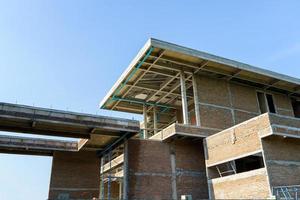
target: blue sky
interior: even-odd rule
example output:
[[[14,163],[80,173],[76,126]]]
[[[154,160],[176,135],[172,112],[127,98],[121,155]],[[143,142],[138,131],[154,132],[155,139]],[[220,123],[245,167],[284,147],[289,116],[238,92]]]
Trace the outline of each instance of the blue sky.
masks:
[[[118,116],[131,118],[136,116],[99,110],[98,104],[149,37],[153,37],[204,51],[300,78],[300,21],[300,1],[280,1],[276,0],[256,1],[171,1],[167,0],[137,1],[99,1],[49,0],[32,1],[0,0],[0,101],[46,107],[113,116]],[[0,199],[25,199],[38,200],[47,198],[48,187],[50,178],[51,158],[42,157],[19,156],[0,154]]]

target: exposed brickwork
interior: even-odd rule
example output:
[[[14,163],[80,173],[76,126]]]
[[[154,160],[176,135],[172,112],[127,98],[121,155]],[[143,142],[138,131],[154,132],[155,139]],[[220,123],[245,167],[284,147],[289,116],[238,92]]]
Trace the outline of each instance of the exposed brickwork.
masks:
[[[119,183],[116,181],[111,181],[110,188],[110,199],[113,200],[119,200]],[[108,183],[105,183],[104,186],[104,199],[108,199]]]
[[[230,89],[231,91],[233,108],[243,110],[250,112],[254,112],[259,113],[259,109],[258,107],[256,93],[255,89],[250,87],[234,84],[230,84]]]
[[[204,152],[203,145],[202,141],[194,142],[190,140],[181,140],[179,141],[174,141],[171,145],[174,149],[176,157],[176,170],[178,175],[177,178],[177,195],[179,199],[181,195],[191,194],[194,199],[204,199],[208,198],[207,180],[205,171]]]
[[[253,87],[232,83],[227,82],[229,81],[200,76],[199,75],[197,80],[198,86],[199,101],[200,105],[201,125],[207,127],[218,128],[225,129],[254,117],[260,115],[257,97],[257,89]],[[275,107],[278,114],[283,115],[290,116],[294,116],[292,107],[291,100],[287,95],[276,93],[270,93],[273,94]]]
[[[213,128],[224,129],[228,128],[234,125],[232,113],[230,109],[219,108],[211,106],[203,105],[200,106],[201,124],[202,126],[207,127]]]
[[[142,140],[130,140],[128,144],[129,189],[129,199],[172,199],[172,172],[171,167],[170,154],[174,152],[176,159],[176,185],[178,198],[183,194],[191,194],[194,199],[203,199],[208,198],[207,184],[205,172],[203,149],[202,142],[182,141],[175,141],[171,143],[163,143],[158,141]]]
[[[256,114],[248,113],[249,112],[238,111],[234,111],[235,120],[235,124],[238,124],[248,120],[257,116]]]
[[[273,137],[264,138],[262,141],[264,152],[267,167],[270,179],[271,186],[292,185],[298,185],[300,182],[300,176],[299,178],[300,170],[300,156],[299,152],[300,146],[300,141],[296,139],[291,139],[285,138],[278,136],[271,136]]]
[[[168,144],[156,141],[136,140],[129,140],[128,145],[128,154],[129,184],[128,188],[129,190],[129,199],[171,199],[172,195],[171,182],[171,171],[170,156],[170,152]]]
[[[98,197],[99,193],[100,175],[99,176],[100,162],[96,156],[96,152],[81,151],[79,152],[55,152],[53,157],[51,177],[49,193],[49,199],[57,199],[59,195],[66,194],[64,195],[69,195],[69,198],[76,199],[90,199],[94,197]]]
[[[216,105],[229,107],[231,106],[229,96],[227,85],[227,82],[223,80],[210,78],[208,77],[203,76],[199,76],[198,80],[197,81],[199,88],[198,86],[199,101],[205,103],[214,104]]]
[[[293,117],[294,115],[292,106],[290,98],[286,95],[280,94],[274,94],[274,99],[277,110],[277,113],[282,115],[291,116]]]

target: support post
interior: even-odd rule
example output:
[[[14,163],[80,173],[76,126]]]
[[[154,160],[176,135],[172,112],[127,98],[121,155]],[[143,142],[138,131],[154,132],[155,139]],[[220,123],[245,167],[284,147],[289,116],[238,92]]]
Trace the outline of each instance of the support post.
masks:
[[[184,124],[189,124],[188,113],[187,98],[186,93],[185,76],[183,69],[180,73],[180,76],[181,90],[182,105],[183,119]]]
[[[109,163],[109,167],[108,180],[108,184],[107,199],[110,200],[111,198],[111,151],[109,151],[108,155]]]
[[[192,79],[193,88],[194,100],[195,110],[196,124],[197,126],[201,126],[200,115],[199,97],[197,83],[197,79],[195,74],[193,74]]]
[[[121,179],[120,178],[119,185],[119,200],[122,200],[122,189],[123,185],[122,184],[123,180]]]
[[[104,199],[104,176],[103,172],[104,160],[104,154],[101,158],[100,165],[100,175],[101,179],[100,186],[100,192],[99,197],[100,199]]]
[[[173,151],[170,155],[171,163],[172,176],[171,177],[172,193],[172,200],[177,200],[177,191],[176,176],[176,160],[174,152]]]
[[[143,105],[143,111],[144,125],[144,139],[147,139],[148,137],[148,131],[147,116],[147,106],[145,105]]]
[[[153,121],[154,133],[155,135],[158,131],[157,122],[157,108],[155,105],[153,108]]]
[[[128,163],[128,143],[127,139],[124,143],[124,156],[123,173],[123,200],[128,200],[128,180],[129,176]]]

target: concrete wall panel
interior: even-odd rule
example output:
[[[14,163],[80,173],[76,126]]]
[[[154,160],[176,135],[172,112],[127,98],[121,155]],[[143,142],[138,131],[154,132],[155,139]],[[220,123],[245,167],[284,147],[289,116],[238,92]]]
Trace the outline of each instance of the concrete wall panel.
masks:
[[[254,170],[252,171],[243,173],[222,178],[215,179],[210,181],[210,185],[211,193],[213,199],[265,199],[270,197],[270,191],[266,171],[263,167],[263,169]]]
[[[206,164],[210,165],[221,162],[226,160],[230,160],[243,155],[243,154],[247,154],[261,150],[261,142],[259,136],[259,131],[266,129],[270,126],[269,119],[268,115],[263,115],[245,122],[232,128],[226,130],[213,135],[206,138],[205,141],[207,149],[207,153]]]

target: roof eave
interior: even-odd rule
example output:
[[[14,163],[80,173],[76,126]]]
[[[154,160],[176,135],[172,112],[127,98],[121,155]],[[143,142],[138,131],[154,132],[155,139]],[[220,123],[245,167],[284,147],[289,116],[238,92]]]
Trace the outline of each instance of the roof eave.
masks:
[[[146,43],[140,50],[135,58],[131,61],[129,65],[120,77],[100,103],[100,108],[105,109],[105,104],[106,104],[122,82],[124,82],[127,77],[133,69],[138,62],[146,53],[150,47],[158,48],[176,52],[191,56],[193,56],[201,59],[218,63],[233,67],[239,69],[250,72],[260,74],[272,78],[288,82],[293,84],[300,85],[300,79],[261,68],[240,62],[229,59],[193,49],[175,44],[167,42],[153,38],[149,38]]]
[[[206,60],[230,66],[243,70],[256,73],[267,76],[277,79],[289,82],[295,84],[300,85],[300,79],[286,75],[275,72],[257,67],[247,64],[233,60],[218,56],[201,51],[197,50],[171,43],[152,38],[151,39],[151,45],[155,47],[165,49],[176,52],[200,58]]]
[[[105,109],[105,105],[110,98],[117,89],[122,82],[125,81],[126,78],[130,72],[134,67],[136,64],[144,55],[151,46],[152,42],[152,38],[151,38],[147,40],[146,44],[142,47],[138,53],[130,63],[128,67],[126,69],[122,74],[120,77],[109,91],[105,97],[102,100],[99,105],[99,107]]]

